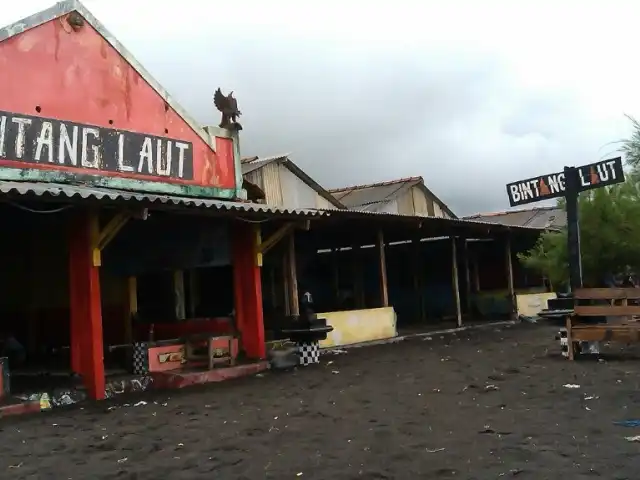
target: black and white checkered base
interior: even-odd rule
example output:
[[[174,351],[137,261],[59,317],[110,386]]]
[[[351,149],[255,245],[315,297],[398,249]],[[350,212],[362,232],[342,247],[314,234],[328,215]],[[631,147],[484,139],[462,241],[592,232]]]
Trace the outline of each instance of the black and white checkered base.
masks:
[[[148,373],[149,369],[149,363],[148,344],[145,342],[138,342],[134,343],[133,352],[133,374],[138,375],[142,375]]]
[[[559,332],[559,334],[561,349],[562,356],[567,357],[569,357],[568,342],[567,332],[566,328],[561,328]]]
[[[301,342],[296,344],[296,348],[300,361],[300,365],[305,366],[319,363],[320,352],[319,343],[317,340],[312,342]]]
[[[593,354],[598,355],[600,352],[599,346],[599,342],[590,342],[584,341],[580,343],[580,354]],[[569,356],[569,349],[567,332],[566,328],[560,328],[559,334],[561,349],[562,356],[567,357]]]

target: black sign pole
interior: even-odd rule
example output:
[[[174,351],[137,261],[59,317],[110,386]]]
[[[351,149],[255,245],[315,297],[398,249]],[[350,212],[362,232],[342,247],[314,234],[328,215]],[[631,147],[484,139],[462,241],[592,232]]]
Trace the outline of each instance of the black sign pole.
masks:
[[[579,178],[578,169],[574,167],[564,167],[565,183],[565,188],[564,196],[566,200],[567,230],[568,259],[570,286],[571,291],[582,287],[582,270],[579,219],[578,205],[579,185]]]

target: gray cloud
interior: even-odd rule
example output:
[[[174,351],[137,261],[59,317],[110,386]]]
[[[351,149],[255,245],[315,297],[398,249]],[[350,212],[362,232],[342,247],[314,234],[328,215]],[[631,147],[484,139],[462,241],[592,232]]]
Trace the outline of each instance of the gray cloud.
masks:
[[[128,9],[124,3],[86,2],[91,9],[195,118],[203,123],[217,123],[219,119],[211,98],[216,87],[235,91],[243,114],[242,155],[270,155],[292,151],[292,159],[323,185],[334,187],[422,174],[428,186],[460,215],[506,208],[507,202],[504,186],[507,182],[559,170],[566,164],[588,163],[607,153],[602,146],[625,135],[624,113],[598,110],[605,91],[602,84],[591,98],[568,79],[550,83],[532,81],[559,77],[557,67],[544,71],[539,60],[547,55],[513,36],[508,41],[496,34],[494,44],[474,49],[491,31],[482,31],[483,38],[468,31],[475,23],[460,25],[460,36],[452,29],[441,43],[431,40],[416,44],[400,30],[379,33],[390,41],[366,42],[330,33],[307,35],[282,27],[283,23],[261,24],[259,18],[250,20],[236,11],[234,21],[212,23],[216,10],[194,15],[196,6],[182,6],[160,12],[162,16],[151,16],[142,0]],[[312,14],[297,13],[291,23],[313,22]],[[519,32],[508,21],[493,24],[495,29],[506,23],[512,36]],[[580,47],[580,41],[573,38],[570,51]],[[354,36],[362,26],[352,25]]]

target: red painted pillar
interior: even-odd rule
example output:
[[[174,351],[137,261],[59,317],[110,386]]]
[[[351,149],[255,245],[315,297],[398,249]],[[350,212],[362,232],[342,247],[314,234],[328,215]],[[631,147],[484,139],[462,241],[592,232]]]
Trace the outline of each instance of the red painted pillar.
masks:
[[[98,226],[95,222],[95,217],[89,212],[79,212],[71,224],[69,244],[70,248],[70,277],[71,355],[72,369],[77,373],[81,374],[90,397],[98,400],[105,398],[105,376],[103,356],[103,337],[99,267],[94,265],[93,256],[93,245]]]
[[[261,277],[261,268],[258,264],[258,236],[255,225],[242,222],[233,222],[232,227],[232,262],[233,266],[235,306],[237,327],[241,334],[242,346],[248,357],[256,359],[262,359],[266,357],[266,351],[263,312]]]

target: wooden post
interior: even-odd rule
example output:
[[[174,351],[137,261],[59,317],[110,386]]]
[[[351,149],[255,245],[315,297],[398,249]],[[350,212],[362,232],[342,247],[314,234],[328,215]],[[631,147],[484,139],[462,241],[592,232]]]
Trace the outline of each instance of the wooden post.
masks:
[[[385,251],[384,236],[382,230],[378,230],[377,235],[377,240],[376,244],[378,252],[379,266],[380,301],[382,307],[389,307],[387,281],[386,258]]]
[[[127,277],[127,314],[125,320],[125,339],[124,343],[128,344],[132,344],[134,340],[133,335],[133,318],[138,310],[137,283],[137,277],[133,276]]]
[[[421,322],[425,320],[425,312],[423,272],[423,267],[421,247],[421,239],[418,237],[412,240],[412,259],[414,291],[418,300],[418,309],[419,317]]]
[[[573,361],[575,357],[575,346],[573,342],[572,329],[573,320],[571,315],[567,315],[565,319],[565,326],[567,334],[568,359]]]
[[[287,252],[288,262],[287,260],[288,270],[287,274],[289,278],[289,299],[291,303],[291,315],[300,316],[299,302],[296,259],[295,246],[295,236],[292,231],[288,236],[288,247]]]
[[[184,271],[180,270],[173,271],[174,296],[175,314],[177,320],[186,320],[186,307],[185,294],[184,275]]]
[[[188,295],[189,304],[188,313],[189,318],[196,318],[200,302],[199,293],[199,284],[198,269],[191,269],[188,273],[189,297]]]
[[[468,316],[471,312],[471,304],[472,306],[471,297],[471,282],[469,252],[468,240],[463,238],[464,244],[464,256],[465,278],[465,293],[466,313]]]
[[[336,305],[339,303],[340,285],[340,275],[339,266],[338,249],[334,247],[331,251],[332,267],[332,277],[333,283],[334,297]]]
[[[366,303],[365,298],[363,280],[362,272],[361,251],[359,245],[352,245],[352,267],[354,287],[354,300],[356,309],[360,309],[365,308]]]
[[[36,353],[38,348],[38,342],[40,337],[39,330],[39,323],[37,320],[37,310],[36,289],[39,284],[38,277],[38,260],[34,257],[39,254],[36,244],[39,237],[31,227],[27,233],[27,238],[24,240],[28,247],[29,254],[25,260],[26,264],[23,268],[29,277],[29,282],[26,286],[27,290],[27,304],[25,305],[27,313],[27,327],[28,331],[27,344],[27,350],[28,354],[32,355]]]
[[[236,319],[236,327],[240,336],[241,347],[249,358],[262,359],[266,357],[266,350],[263,311],[261,272],[260,262],[258,226],[254,225],[248,225],[242,221],[233,224],[232,258],[234,274],[234,299]]]
[[[79,212],[72,224],[69,241],[71,331],[72,367],[75,372],[81,374],[90,398],[97,400],[105,399],[105,373],[103,357],[103,332],[99,267],[94,256],[99,232],[98,212]]]
[[[461,306],[459,288],[458,268],[457,255],[456,238],[452,236],[451,238],[452,252],[452,278],[454,297],[456,310],[457,326],[460,327],[462,326],[462,321]]]
[[[278,305],[277,285],[276,280],[276,271],[275,266],[272,262],[269,267],[269,273],[270,293],[272,308],[275,309]]]
[[[505,250],[505,255],[507,279],[508,284],[507,284],[511,310],[510,311],[510,316],[512,320],[516,320],[517,313],[514,288],[513,269],[512,260],[511,241],[511,237],[507,235]]]
[[[283,281],[283,300],[284,312],[287,316],[291,315],[290,287],[289,266],[288,249],[282,250],[282,261],[281,265],[282,273],[281,277]],[[284,245],[288,246],[288,242]]]
[[[473,256],[473,274],[474,276],[473,281],[474,289],[473,287],[474,293],[478,293],[481,291],[480,286],[480,266],[477,257]]]

